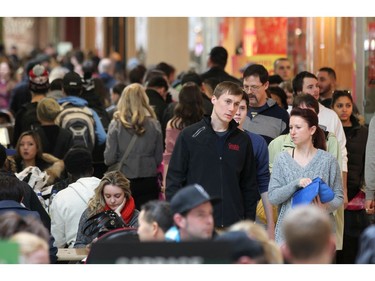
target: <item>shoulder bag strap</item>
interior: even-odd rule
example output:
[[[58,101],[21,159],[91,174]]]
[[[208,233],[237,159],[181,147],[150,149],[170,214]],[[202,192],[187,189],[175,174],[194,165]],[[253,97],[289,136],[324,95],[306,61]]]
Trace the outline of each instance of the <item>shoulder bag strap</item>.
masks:
[[[137,134],[135,133],[132,137],[132,138],[122,158],[120,162],[120,170],[122,166],[129,154],[137,138]]]

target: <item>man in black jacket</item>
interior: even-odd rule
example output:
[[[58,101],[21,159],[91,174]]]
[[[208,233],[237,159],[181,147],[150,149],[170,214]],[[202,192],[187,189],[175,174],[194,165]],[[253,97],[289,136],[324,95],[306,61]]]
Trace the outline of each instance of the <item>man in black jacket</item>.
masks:
[[[29,80],[29,89],[31,93],[31,101],[26,103],[22,105],[20,109],[16,112],[14,128],[12,142],[13,140],[12,146],[16,147],[18,139],[22,133],[28,130],[34,130],[40,126],[40,122],[37,118],[36,112],[36,108],[39,101],[44,98],[49,90],[50,85],[49,82],[49,74],[47,70],[43,65],[37,64],[30,70],[28,74]]]
[[[202,81],[209,78],[215,78],[219,80],[221,82],[226,81],[230,81],[235,83],[241,86],[241,81],[235,77],[232,76],[225,71],[225,69],[227,62],[228,58],[228,54],[227,50],[223,47],[219,46],[217,46],[211,49],[207,63],[209,70],[208,70],[200,75]]]
[[[178,190],[187,185],[197,183],[205,187],[210,196],[222,198],[222,202],[214,206],[214,214],[215,226],[220,228],[227,227],[236,222],[243,219],[250,219],[255,220],[255,207],[258,196],[258,189],[256,181],[256,170],[252,144],[247,134],[237,128],[237,124],[233,119],[242,98],[242,88],[236,84],[228,81],[220,83],[215,89],[212,99],[213,109],[211,116],[206,116],[199,122],[185,128],[180,134],[177,140],[171,157],[166,180],[166,195],[168,202]]]

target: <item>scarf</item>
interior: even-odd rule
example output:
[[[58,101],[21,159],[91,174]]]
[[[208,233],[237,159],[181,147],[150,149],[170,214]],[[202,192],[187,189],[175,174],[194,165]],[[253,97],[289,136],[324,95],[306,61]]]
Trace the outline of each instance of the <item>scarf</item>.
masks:
[[[120,213],[122,218],[125,222],[128,225],[131,220],[135,209],[135,205],[134,200],[132,196],[129,197],[131,198],[126,199],[126,202],[122,209]],[[104,210],[104,211],[111,210],[109,206],[106,203]],[[117,209],[116,212],[117,214]]]

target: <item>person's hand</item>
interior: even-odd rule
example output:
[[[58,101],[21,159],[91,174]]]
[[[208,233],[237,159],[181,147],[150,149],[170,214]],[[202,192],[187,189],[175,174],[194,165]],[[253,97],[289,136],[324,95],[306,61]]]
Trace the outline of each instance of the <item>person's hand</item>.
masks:
[[[365,209],[367,214],[375,214],[375,200],[366,200],[365,203]]]
[[[347,192],[344,192],[344,209],[346,209],[348,204],[348,199]]]
[[[299,182],[299,186],[304,188],[305,187],[311,183],[313,181],[309,178],[301,178]]]
[[[320,200],[320,198],[318,194],[313,200],[312,203],[313,204],[322,209],[325,210],[327,209],[327,207],[326,203],[322,203]]]

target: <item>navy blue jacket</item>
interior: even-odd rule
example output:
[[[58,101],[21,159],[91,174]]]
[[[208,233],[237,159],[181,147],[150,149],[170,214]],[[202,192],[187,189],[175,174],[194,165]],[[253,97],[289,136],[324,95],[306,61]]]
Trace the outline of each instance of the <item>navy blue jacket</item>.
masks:
[[[166,197],[168,202],[176,192],[183,187],[190,184],[197,183],[203,186],[208,193],[212,196],[223,198],[221,202],[214,205],[214,212],[215,226],[220,227],[226,227],[242,219],[250,219],[255,220],[256,208],[256,201],[259,196],[258,186],[256,180],[256,167],[251,140],[246,133],[237,128],[237,124],[233,119],[229,125],[228,132],[223,142],[220,142],[217,134],[213,129],[211,125],[211,117],[205,116],[201,121],[185,128],[178,137],[170,161],[166,181]]]
[[[37,218],[38,219],[40,219],[40,214],[36,211],[32,211],[24,207],[19,203],[13,200],[0,200],[0,214],[4,214],[3,213],[12,211],[17,213],[18,214],[23,217],[30,216],[28,215],[33,216]],[[50,234],[49,243],[49,249],[50,263],[56,263],[57,261],[57,249],[55,245],[54,247],[54,241],[55,241],[54,237]],[[49,228],[48,231],[50,232]]]
[[[30,215],[40,220],[41,219],[39,213],[36,211],[32,211],[23,206],[19,203],[13,200],[0,200],[0,214],[11,211],[15,212],[21,216],[24,217]]]

